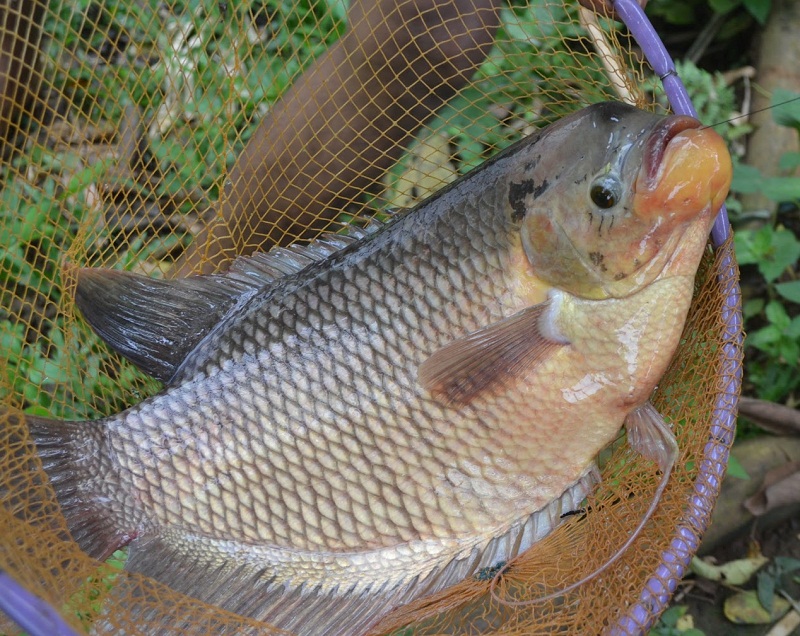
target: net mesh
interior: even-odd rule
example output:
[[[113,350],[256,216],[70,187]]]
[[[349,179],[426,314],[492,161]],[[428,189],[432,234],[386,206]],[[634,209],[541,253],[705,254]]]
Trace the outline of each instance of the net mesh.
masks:
[[[115,633],[267,633],[269,628],[177,594],[157,582],[90,559],[64,537],[65,524],[37,457],[28,454],[23,412],[68,419],[90,419],[114,413],[159,390],[160,385],[108,350],[81,319],[73,303],[76,267],[128,268],[157,277],[223,270],[232,257],[369,219],[387,208],[412,205],[525,134],[591,102],[622,98],[652,110],[659,101],[645,68],[619,25],[559,1],[342,0],[184,0],[16,0],[0,6],[0,294],[0,399],[0,568],[57,608],[78,629],[86,629],[99,617]],[[585,511],[501,571],[475,578],[387,615],[376,632],[401,634],[596,633],[615,624],[665,558],[673,534],[695,493],[700,455],[716,442],[708,434],[723,374],[739,364],[738,334],[726,334],[721,317],[727,282],[718,263],[731,252],[725,246],[707,258],[698,277],[697,294],[679,353],[656,393],[656,404],[674,426],[683,454],[657,512],[633,547],[605,574],[556,601],[514,608],[495,599],[526,600],[579,579],[614,554],[647,509],[658,480],[654,466],[619,444],[604,461],[603,479]],[[708,515],[717,491],[705,492]],[[692,520],[699,535],[708,519]]]

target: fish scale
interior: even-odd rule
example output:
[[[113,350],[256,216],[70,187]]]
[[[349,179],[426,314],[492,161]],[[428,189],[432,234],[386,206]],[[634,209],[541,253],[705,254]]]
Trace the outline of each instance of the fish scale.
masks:
[[[357,634],[394,606],[443,587],[514,556],[554,529],[562,513],[577,508],[597,478],[593,460],[633,413],[638,432],[649,426],[647,456],[655,458],[666,478],[674,458],[669,430],[647,401],[677,345],[691,297],[692,281],[714,212],[724,198],[730,178],[730,161],[716,133],[685,117],[662,118],[619,104],[599,104],[572,115],[514,146],[411,211],[397,214],[383,227],[236,261],[228,274],[161,282],[125,273],[83,271],[79,278],[76,300],[92,326],[115,349],[166,383],[164,391],[123,412],[96,422],[66,423],[30,417],[30,428],[75,539],[89,553],[100,558],[121,545],[130,544],[129,569],[153,576],[188,595],[308,634]],[[672,201],[676,180],[697,185],[691,196]],[[592,199],[592,185],[619,189],[602,197],[603,208]]]

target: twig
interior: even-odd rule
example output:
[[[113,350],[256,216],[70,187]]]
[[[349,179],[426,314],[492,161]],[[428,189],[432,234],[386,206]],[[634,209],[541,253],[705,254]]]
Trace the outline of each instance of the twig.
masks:
[[[626,103],[635,105],[637,101],[630,88],[631,84],[629,79],[625,73],[617,55],[613,51],[602,28],[600,26],[596,14],[580,5],[579,10],[580,23],[587,32],[602,62],[609,80],[621,100]]]
[[[742,396],[739,402],[739,413],[751,420],[769,432],[785,435],[800,434],[800,411],[784,405]]]
[[[779,594],[785,598],[789,603],[792,607],[795,612],[800,612],[800,604],[790,595],[784,590],[779,590]]]
[[[723,25],[724,21],[728,13],[715,13],[698,35],[684,57],[688,60],[695,64],[700,60],[711,43]]]
[[[780,589],[780,594],[792,605],[792,609],[767,632],[765,636],[789,636],[800,624],[800,604],[784,591]]]

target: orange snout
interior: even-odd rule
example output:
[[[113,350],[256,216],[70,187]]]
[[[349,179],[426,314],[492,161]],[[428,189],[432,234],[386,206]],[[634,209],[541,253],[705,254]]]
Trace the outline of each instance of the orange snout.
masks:
[[[638,216],[647,218],[660,216],[680,222],[689,220],[706,210],[716,212],[723,203],[729,190],[732,176],[732,165],[730,155],[723,139],[711,128],[695,128],[681,131],[670,139],[665,149],[658,171],[653,179],[641,173],[637,180],[634,210]]]

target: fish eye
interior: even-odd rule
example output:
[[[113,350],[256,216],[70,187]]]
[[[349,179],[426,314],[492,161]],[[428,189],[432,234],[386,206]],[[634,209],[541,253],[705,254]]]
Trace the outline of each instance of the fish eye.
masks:
[[[615,206],[622,199],[622,189],[621,184],[618,178],[611,174],[605,174],[595,179],[590,186],[590,197],[593,203],[602,209],[609,209]]]

